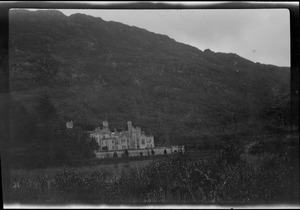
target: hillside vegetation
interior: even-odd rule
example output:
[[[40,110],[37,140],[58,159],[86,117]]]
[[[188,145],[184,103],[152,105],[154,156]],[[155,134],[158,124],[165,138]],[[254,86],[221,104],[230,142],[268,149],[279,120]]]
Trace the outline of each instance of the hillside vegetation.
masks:
[[[11,113],[12,125],[20,136],[32,135],[28,129],[22,129],[26,123],[25,114],[34,119],[40,97],[47,94],[61,121],[73,120],[76,126],[84,130],[91,130],[100,125],[103,120],[108,120],[111,129],[126,130],[126,121],[131,120],[134,126],[139,126],[149,134],[153,134],[157,144],[182,144],[189,140],[198,141],[212,137],[242,133],[250,135],[274,130],[289,124],[289,104],[290,68],[254,63],[233,53],[217,53],[207,49],[203,51],[191,46],[177,42],[165,35],[156,34],[143,29],[81,14],[75,14],[68,17],[56,10],[42,11],[11,10],[9,15],[10,25],[9,37],[10,43],[10,87],[12,103],[22,111]]]

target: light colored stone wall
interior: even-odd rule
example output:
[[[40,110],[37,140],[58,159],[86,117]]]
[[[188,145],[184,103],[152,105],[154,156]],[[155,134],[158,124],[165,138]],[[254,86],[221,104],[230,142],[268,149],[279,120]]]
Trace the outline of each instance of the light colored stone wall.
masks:
[[[94,137],[100,146],[100,148],[107,146],[108,150],[112,150],[112,151],[116,150],[135,149],[150,148],[154,148],[154,137],[152,136],[148,136],[143,132],[142,132],[140,127],[133,127],[131,121],[127,122],[128,126],[128,130],[127,131],[117,132],[116,128],[113,133],[109,130],[108,123],[107,121],[103,121],[103,127],[101,130],[100,127],[96,127],[94,131],[89,132],[91,137]],[[108,143],[107,139],[114,139],[119,142],[117,143],[110,141]],[[145,142],[143,145],[142,142],[142,138]],[[125,138],[126,142],[121,141]]]
[[[180,151],[185,152],[184,147],[185,146],[170,146],[168,147],[161,147],[153,148],[153,149],[155,153],[154,155],[163,155],[165,149],[167,152],[167,154],[171,154],[175,152],[179,152]],[[109,151],[95,151],[96,157],[99,158],[113,158],[114,153],[118,153],[118,157],[122,157],[125,153],[125,150],[111,150]],[[128,149],[129,156],[131,157],[136,156],[140,156],[140,153],[143,153],[143,156],[150,156],[152,155],[151,152],[152,149],[145,148],[143,149]]]

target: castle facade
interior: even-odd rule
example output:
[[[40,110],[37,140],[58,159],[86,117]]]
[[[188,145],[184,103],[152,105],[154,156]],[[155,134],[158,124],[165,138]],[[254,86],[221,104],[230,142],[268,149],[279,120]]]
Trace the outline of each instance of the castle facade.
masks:
[[[127,124],[128,130],[119,132],[115,129],[112,133],[109,128],[108,121],[103,121],[103,127],[101,130],[100,127],[96,127],[94,131],[89,132],[90,136],[94,138],[100,146],[100,150],[116,150],[135,149],[139,149],[154,148],[154,136],[152,135],[149,136],[144,133],[139,127],[133,127],[131,121],[128,121]]]

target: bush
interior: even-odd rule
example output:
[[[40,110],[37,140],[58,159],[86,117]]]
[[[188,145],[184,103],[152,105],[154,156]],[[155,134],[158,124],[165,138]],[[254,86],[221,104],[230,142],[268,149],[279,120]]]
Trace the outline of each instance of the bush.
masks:
[[[108,179],[105,174],[99,171],[93,172],[86,171],[80,173],[76,170],[72,168],[66,168],[55,176],[51,190],[42,190],[43,188],[34,188],[26,187],[25,182],[20,183],[20,188],[13,189],[12,197],[20,201],[30,201],[32,195],[37,199],[45,200],[50,199],[46,196],[39,196],[49,192],[55,202],[70,202],[79,201],[83,202],[114,203],[198,203],[202,204],[223,203],[239,203],[248,204],[259,203],[299,201],[299,184],[297,169],[291,168],[290,160],[291,156],[288,152],[284,156],[267,153],[263,156],[256,157],[250,156],[252,160],[243,160],[240,154],[241,145],[232,143],[224,144],[218,155],[202,160],[193,161],[187,153],[179,153],[169,156],[165,156],[161,159],[153,161],[146,166],[139,169],[132,169],[127,172],[123,171],[119,180]],[[292,167],[299,167],[297,164]],[[43,183],[42,178],[39,183]]]
[[[155,155],[155,152],[152,148],[151,153],[153,155]]]
[[[239,142],[232,140],[229,141],[222,144],[218,154],[218,160],[223,163],[226,164],[237,164],[241,159],[241,154],[243,153],[244,149],[242,145]]]
[[[129,153],[127,149],[124,151],[124,156],[127,157],[129,157]]]
[[[255,155],[259,155],[265,153],[276,154],[280,154],[282,155],[286,150],[286,146],[284,140],[280,139],[272,140],[263,140],[255,142],[249,150],[249,153]]]
[[[52,189],[61,196],[64,202],[68,199],[73,200],[74,199],[78,201],[94,201],[99,199],[99,191],[103,191],[105,186],[106,174],[99,171],[95,171],[91,172],[87,171],[80,173],[74,168],[64,168],[63,172],[58,172],[55,176]]]

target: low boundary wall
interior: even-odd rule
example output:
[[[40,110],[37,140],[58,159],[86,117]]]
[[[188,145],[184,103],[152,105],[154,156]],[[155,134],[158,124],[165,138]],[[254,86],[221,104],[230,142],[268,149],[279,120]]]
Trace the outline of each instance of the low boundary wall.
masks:
[[[151,151],[153,150],[155,154],[153,155],[162,155],[164,154],[164,150],[166,150],[167,154],[171,154],[175,152],[185,152],[184,147],[185,146],[171,146],[167,147],[158,147],[154,148],[136,149],[127,149],[128,153],[130,157],[135,156],[141,156],[142,153],[144,157],[145,156],[150,156],[152,155]],[[112,158],[114,157],[114,153],[116,153],[118,157],[122,157],[125,156],[125,150],[110,150],[108,151],[99,150],[95,151],[96,158]]]

